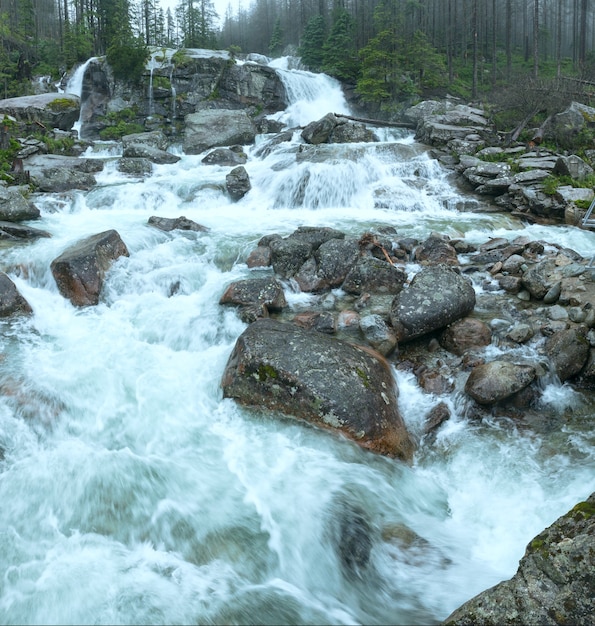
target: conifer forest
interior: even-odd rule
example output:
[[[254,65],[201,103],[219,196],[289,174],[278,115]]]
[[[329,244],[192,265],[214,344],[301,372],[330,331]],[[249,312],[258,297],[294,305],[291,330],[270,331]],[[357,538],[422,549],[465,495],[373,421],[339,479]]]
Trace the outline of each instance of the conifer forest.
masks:
[[[300,56],[307,69],[324,72],[352,86],[362,102],[375,111],[389,112],[394,102],[447,93],[469,99],[481,98],[484,94],[505,93],[510,97],[538,100],[577,97],[588,101],[595,86],[595,4],[586,0],[252,0],[231,0],[223,15],[218,14],[212,0],[180,0],[172,9],[154,0],[0,0],[0,84],[4,98],[26,94],[33,77],[49,74],[53,79],[92,56],[106,55],[116,77],[133,80],[140,76],[152,47],[225,49],[235,54],[252,52],[274,57],[289,54]]]

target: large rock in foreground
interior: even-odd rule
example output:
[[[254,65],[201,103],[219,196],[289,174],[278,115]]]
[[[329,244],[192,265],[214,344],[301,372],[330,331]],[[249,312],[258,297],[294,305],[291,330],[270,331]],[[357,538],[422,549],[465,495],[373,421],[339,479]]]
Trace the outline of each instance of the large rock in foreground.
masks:
[[[390,368],[380,356],[320,333],[270,319],[262,319],[251,324],[239,338],[230,357],[222,379],[223,395],[248,406],[263,407],[302,419],[317,426],[338,430],[364,448],[384,455],[410,460],[414,450],[414,445],[406,429],[397,405],[396,387]]]
[[[447,265],[438,265],[425,268],[415,276],[408,288],[402,290],[395,298],[391,306],[390,319],[396,333],[398,341],[407,341],[445,327],[453,322],[466,316],[473,310],[476,301],[474,289],[470,281]]]
[[[64,251],[61,255],[52,261],[51,270],[61,294],[72,302],[76,306],[96,305],[99,301],[100,292],[103,285],[105,274],[115,260],[122,256],[129,256],[128,250],[117,231],[109,230],[89,237],[78,242]]]
[[[595,605],[595,492],[584,502],[578,504],[530,542],[513,578],[488,589],[464,604],[442,622],[448,626],[501,626],[522,624],[557,625],[585,625],[594,623]]]

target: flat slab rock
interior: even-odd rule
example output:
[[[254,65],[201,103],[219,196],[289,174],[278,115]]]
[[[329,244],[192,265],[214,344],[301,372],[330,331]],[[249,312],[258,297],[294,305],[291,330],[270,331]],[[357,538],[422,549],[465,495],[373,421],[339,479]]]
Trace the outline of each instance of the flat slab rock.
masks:
[[[223,397],[232,398],[246,406],[270,409],[303,420],[320,427],[338,431],[368,450],[392,457],[410,460],[414,451],[414,445],[407,431],[397,405],[396,385],[389,366],[383,358],[372,350],[368,351],[318,332],[270,319],[262,319],[251,324],[238,339],[226,367],[222,380]]]

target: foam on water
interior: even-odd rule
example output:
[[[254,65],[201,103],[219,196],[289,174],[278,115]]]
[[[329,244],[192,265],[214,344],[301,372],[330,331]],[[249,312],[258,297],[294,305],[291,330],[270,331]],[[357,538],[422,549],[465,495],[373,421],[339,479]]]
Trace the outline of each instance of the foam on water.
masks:
[[[262,157],[248,150],[252,189],[239,203],[231,203],[223,187],[228,168],[202,165],[200,156],[183,156],[178,164],[155,166],[153,175],[141,182],[106,166],[94,191],[34,198],[43,215],[36,225],[53,236],[0,251],[3,264],[35,312],[30,319],[2,321],[0,425],[0,611],[5,623],[367,623],[424,624],[437,622],[470,596],[513,574],[529,540],[595,488],[595,460],[589,403],[553,380],[542,397],[550,412],[564,414],[564,426],[538,435],[497,417],[484,423],[468,419],[462,393],[440,398],[423,392],[412,375],[396,372],[401,413],[420,447],[412,467],[368,453],[351,442],[270,412],[249,411],[222,397],[219,381],[236,340],[245,327],[234,311],[217,304],[227,283],[256,274],[245,265],[246,256],[263,234],[288,234],[301,225],[330,226],[355,235],[377,225],[393,225],[400,234],[422,237],[434,230],[480,239],[489,235],[513,237],[524,230],[508,216],[457,211],[457,203],[467,202],[421,146],[391,136],[383,146],[336,147],[318,161],[296,136]],[[99,306],[77,309],[59,294],[48,266],[73,241],[113,228],[117,229],[130,251],[109,269]],[[364,520],[371,543],[369,566],[355,575],[346,572],[341,556],[340,528],[352,516]],[[162,232],[146,224],[149,216],[188,217],[210,228],[207,232]],[[446,402],[452,415],[431,441],[422,434],[427,413],[440,401]],[[568,243],[572,233],[562,228],[540,232],[527,228],[531,236]],[[290,305],[300,307],[311,297],[286,287]],[[326,103],[321,98],[316,118],[335,110],[334,94]],[[304,72],[298,78],[316,83],[322,79]]]

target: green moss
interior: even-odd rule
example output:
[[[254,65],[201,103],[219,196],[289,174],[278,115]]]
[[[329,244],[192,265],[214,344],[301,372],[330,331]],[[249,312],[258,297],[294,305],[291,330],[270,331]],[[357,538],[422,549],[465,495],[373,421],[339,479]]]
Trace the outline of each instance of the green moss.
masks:
[[[186,50],[180,49],[173,54],[171,58],[171,62],[175,67],[182,68],[186,67],[190,65],[192,61],[192,59],[189,55]]]
[[[359,377],[362,381],[364,385],[366,388],[370,388],[371,383],[370,382],[369,376],[363,370],[359,368],[356,368],[356,372]]]
[[[171,90],[171,84],[170,80],[166,77],[162,76],[153,76],[153,89],[157,89],[162,88],[162,89]]]
[[[263,364],[259,366],[258,371],[258,380],[263,383],[269,379],[277,379],[278,375],[277,371],[272,366]]]
[[[584,519],[590,519],[595,513],[595,503],[586,501],[578,504],[572,509],[573,516],[576,518],[578,514]]]
[[[106,128],[102,129],[99,134],[102,140],[117,140],[126,135],[139,133],[144,131],[144,127],[140,123],[133,121],[137,115],[136,111],[130,108],[126,108],[118,112],[112,112],[106,115],[102,121],[106,124]]]
[[[64,98],[58,98],[51,101],[47,106],[51,111],[57,112],[67,110],[75,107],[76,106],[72,99]]]

